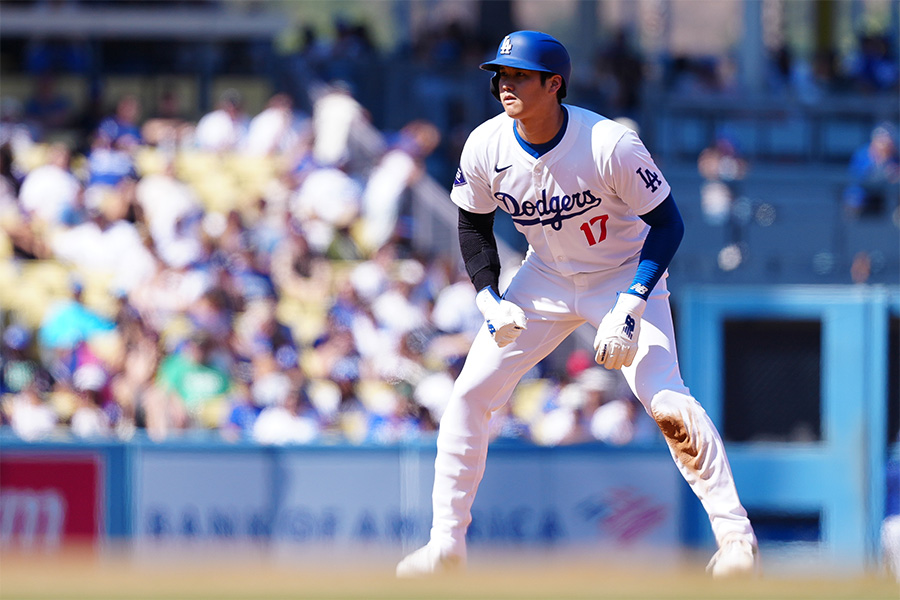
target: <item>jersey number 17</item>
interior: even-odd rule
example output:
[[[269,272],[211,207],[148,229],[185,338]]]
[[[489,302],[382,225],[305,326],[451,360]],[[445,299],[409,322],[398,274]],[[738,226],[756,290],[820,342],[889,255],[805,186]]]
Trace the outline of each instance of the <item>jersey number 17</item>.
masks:
[[[589,221],[583,223],[580,227],[586,238],[588,245],[591,246],[603,241],[607,235],[607,229],[606,225],[609,215],[602,215],[591,218]],[[595,237],[593,230],[594,225],[599,222],[599,237]]]

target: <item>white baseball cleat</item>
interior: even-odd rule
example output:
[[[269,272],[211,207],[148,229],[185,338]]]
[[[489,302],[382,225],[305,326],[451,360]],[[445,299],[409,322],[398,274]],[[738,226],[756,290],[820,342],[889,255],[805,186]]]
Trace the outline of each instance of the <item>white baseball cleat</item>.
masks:
[[[716,579],[742,577],[750,577],[758,575],[759,571],[757,547],[746,540],[731,540],[725,542],[721,548],[715,553],[706,568],[707,572],[711,573],[712,577]]]
[[[411,578],[424,577],[461,570],[465,567],[465,558],[459,555],[440,550],[436,545],[429,543],[413,552],[400,561],[396,569],[396,577],[401,578]]]

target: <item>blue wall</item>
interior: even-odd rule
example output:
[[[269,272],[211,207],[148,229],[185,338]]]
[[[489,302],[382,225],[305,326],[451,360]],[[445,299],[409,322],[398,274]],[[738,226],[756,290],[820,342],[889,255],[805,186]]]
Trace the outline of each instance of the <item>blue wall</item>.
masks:
[[[884,514],[886,461],[890,450],[887,435],[888,402],[899,402],[898,398],[888,398],[888,336],[890,316],[900,314],[900,290],[896,287],[864,286],[852,287],[792,286],[788,287],[714,287],[690,289],[681,299],[679,351],[682,358],[684,378],[720,428],[723,422],[724,390],[723,324],[727,318],[774,319],[812,319],[821,321],[821,441],[800,443],[727,443],[729,457],[741,497],[751,514],[755,510],[788,515],[815,512],[821,514],[820,540],[833,562],[854,570],[873,565],[879,558],[878,533]],[[702,527],[692,533],[699,541],[709,535]]]

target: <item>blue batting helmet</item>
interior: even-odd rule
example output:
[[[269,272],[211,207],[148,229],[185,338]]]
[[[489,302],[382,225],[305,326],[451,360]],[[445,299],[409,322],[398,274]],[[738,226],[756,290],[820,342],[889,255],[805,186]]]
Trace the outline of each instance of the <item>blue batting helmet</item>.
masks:
[[[480,65],[480,69],[497,72],[501,66],[544,72],[560,75],[564,81],[558,98],[565,98],[567,85],[571,72],[571,64],[569,55],[564,46],[552,36],[541,32],[533,31],[517,31],[506,36],[500,44],[495,59]],[[499,74],[493,77],[491,81],[491,90],[494,96],[499,100]]]

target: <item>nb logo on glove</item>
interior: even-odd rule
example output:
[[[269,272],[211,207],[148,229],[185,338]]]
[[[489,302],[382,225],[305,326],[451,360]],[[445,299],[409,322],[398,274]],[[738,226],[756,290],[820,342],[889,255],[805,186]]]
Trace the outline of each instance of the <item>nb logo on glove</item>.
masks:
[[[594,341],[595,359],[597,363],[604,366],[608,369],[618,369],[632,365],[637,353],[640,328],[640,320],[647,302],[637,296],[621,293],[615,306],[601,321]]]
[[[635,320],[631,315],[627,315],[625,319],[625,323],[622,330],[623,335],[627,336],[629,339],[633,339],[633,334],[635,326]]]

